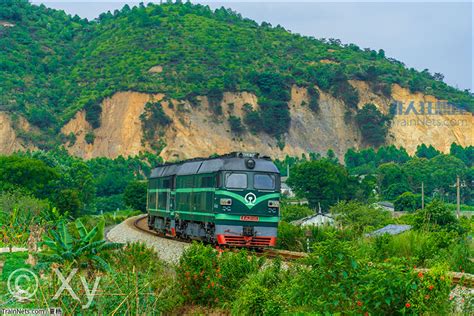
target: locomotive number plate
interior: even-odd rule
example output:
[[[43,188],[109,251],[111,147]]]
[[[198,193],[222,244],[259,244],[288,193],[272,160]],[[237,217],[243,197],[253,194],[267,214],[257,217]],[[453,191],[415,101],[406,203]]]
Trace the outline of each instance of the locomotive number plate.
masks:
[[[259,221],[259,217],[257,216],[241,216],[240,219],[242,221]]]

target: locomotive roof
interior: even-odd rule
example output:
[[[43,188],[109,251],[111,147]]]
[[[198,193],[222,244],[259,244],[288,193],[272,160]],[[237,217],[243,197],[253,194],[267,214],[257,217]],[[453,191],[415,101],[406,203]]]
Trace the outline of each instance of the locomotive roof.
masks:
[[[279,173],[279,171],[269,157],[259,157],[257,153],[250,157],[249,154],[232,153],[230,154],[212,158],[198,158],[180,162],[178,163],[166,164],[159,166],[151,171],[150,178],[164,177],[176,175],[187,175],[211,173],[221,171],[254,171],[274,173]],[[247,159],[253,159],[255,162],[255,167],[252,169],[247,168],[246,163]]]

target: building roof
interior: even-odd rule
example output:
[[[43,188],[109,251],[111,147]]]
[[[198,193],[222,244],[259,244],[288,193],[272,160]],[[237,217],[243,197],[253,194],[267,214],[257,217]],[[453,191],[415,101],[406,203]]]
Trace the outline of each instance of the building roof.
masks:
[[[330,214],[318,213],[317,214],[311,215],[291,222],[291,224],[298,226],[314,225],[315,224],[334,223],[334,219]]]
[[[411,229],[413,227],[410,225],[400,225],[390,224],[380,229],[370,233],[366,234],[366,236],[370,236],[371,237],[376,236],[380,236],[386,234],[392,235],[396,235]]]

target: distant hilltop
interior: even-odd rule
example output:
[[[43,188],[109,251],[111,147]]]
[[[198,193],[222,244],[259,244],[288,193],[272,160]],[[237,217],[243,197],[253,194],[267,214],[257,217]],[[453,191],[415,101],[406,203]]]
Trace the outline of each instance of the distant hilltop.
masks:
[[[291,33],[280,26],[274,27],[267,23],[258,24],[228,9],[221,8],[213,11],[206,6],[185,3],[124,7],[119,11],[102,13],[97,20],[91,21],[23,1],[3,1],[0,5],[0,46],[8,48],[0,52],[2,98],[0,102],[0,154],[26,149],[49,149],[63,144],[70,153],[84,158],[128,156],[147,151],[159,154],[166,160],[225,153],[234,150],[255,151],[275,157],[294,156],[310,152],[324,153],[331,148],[340,158],[350,148],[376,147],[385,144],[403,146],[412,154],[420,143],[430,144],[445,153],[454,141],[463,146],[474,145],[473,124],[474,99],[471,93],[453,88],[444,83],[442,75],[406,68],[403,63],[386,57],[383,50],[361,49],[353,44],[346,45],[335,39],[319,40]],[[390,111],[393,102],[408,104],[451,104],[459,112]]]

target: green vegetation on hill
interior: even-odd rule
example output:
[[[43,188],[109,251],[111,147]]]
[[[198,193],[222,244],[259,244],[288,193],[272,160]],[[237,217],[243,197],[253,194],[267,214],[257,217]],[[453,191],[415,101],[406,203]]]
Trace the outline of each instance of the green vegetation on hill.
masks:
[[[382,50],[361,49],[353,44],[346,45],[335,39],[319,40],[291,33],[280,26],[273,27],[267,23],[258,24],[224,7],[213,11],[207,6],[184,3],[138,6],[131,8],[126,4],[121,10],[103,13],[94,21],[68,16],[64,12],[30,4],[25,0],[5,0],[0,3],[0,19],[12,23],[13,27],[0,27],[0,92],[2,96],[0,110],[25,115],[30,122],[41,129],[42,133],[24,132],[20,136],[31,139],[44,148],[49,148],[62,139],[49,137],[58,133],[60,127],[80,109],[86,109],[88,121],[95,127],[99,126],[100,101],[118,91],[130,90],[153,93],[164,93],[173,98],[195,100],[197,95],[208,95],[212,104],[218,105],[224,91],[250,91],[257,94],[261,109],[259,114],[261,126],[252,126],[277,137],[288,130],[289,122],[287,102],[292,84],[309,87],[311,95],[310,107],[317,111],[319,94],[314,86],[343,100],[348,108],[354,108],[359,99],[357,92],[347,81],[351,79],[366,80],[376,93],[388,95],[393,83],[461,105],[474,112],[474,99],[469,92],[455,89],[442,82],[442,75],[406,68],[403,63],[386,57]],[[150,72],[150,67],[161,66],[163,72]]]

